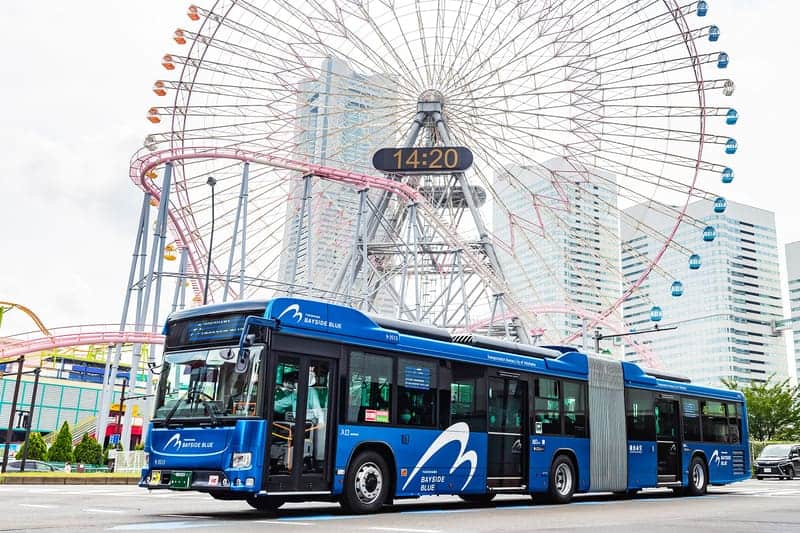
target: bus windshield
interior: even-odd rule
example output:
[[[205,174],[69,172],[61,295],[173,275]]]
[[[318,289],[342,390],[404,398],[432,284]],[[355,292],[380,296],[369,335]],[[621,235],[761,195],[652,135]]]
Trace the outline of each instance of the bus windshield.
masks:
[[[257,416],[259,364],[262,346],[254,346],[241,352],[236,348],[228,347],[166,353],[156,402],[155,419],[164,419],[167,424],[172,419],[202,418],[217,421],[221,418],[251,416]]]

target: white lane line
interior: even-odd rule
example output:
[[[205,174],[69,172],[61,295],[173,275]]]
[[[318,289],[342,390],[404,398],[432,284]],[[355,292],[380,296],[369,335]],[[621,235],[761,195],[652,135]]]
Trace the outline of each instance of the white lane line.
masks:
[[[395,531],[398,533],[441,533],[441,529],[410,529],[406,527],[385,527],[375,526],[366,528],[372,531]]]
[[[282,526],[285,525],[306,526],[310,526],[314,525],[313,523],[305,522],[290,521],[270,520],[257,520],[252,523],[266,524]]]
[[[105,509],[89,508],[85,508],[81,511],[88,513],[102,513],[117,514],[126,512],[127,511],[116,509]]]
[[[58,507],[57,505],[37,504],[26,504],[22,503],[17,505],[20,505],[18,506],[33,508],[54,508]]]

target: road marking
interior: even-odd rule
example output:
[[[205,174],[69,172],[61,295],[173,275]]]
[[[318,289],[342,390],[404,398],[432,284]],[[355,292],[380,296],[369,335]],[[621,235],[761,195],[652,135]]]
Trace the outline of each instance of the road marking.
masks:
[[[54,508],[59,507],[55,505],[39,504],[27,504],[21,503],[20,506],[34,508]]]
[[[116,509],[105,509],[89,508],[85,508],[81,510],[84,512],[91,513],[105,513],[114,514],[123,513],[127,511]]]
[[[287,525],[306,526],[310,526],[315,525],[309,522],[305,522],[282,520],[258,520],[253,522],[256,523],[274,525],[281,525],[279,526]]]
[[[203,522],[181,521],[174,521],[170,522],[161,522],[139,523],[116,526],[106,529],[113,531],[130,531],[153,530],[161,530],[186,529],[204,527],[218,527],[220,526],[219,522]]]
[[[411,529],[404,527],[385,527],[376,526],[372,527],[367,527],[371,531],[396,531],[402,533],[441,533],[441,529]]]

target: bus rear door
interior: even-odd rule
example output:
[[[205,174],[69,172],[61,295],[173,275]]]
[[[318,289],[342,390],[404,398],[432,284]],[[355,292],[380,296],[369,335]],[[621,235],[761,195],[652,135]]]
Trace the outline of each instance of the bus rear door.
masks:
[[[488,377],[488,408],[489,412],[488,441],[487,486],[495,491],[525,488],[527,483],[527,469],[528,444],[526,407],[528,402],[527,397],[527,383],[516,376],[505,376],[503,372],[498,372],[499,377]]]
[[[658,483],[678,482],[681,480],[680,473],[680,461],[681,443],[679,417],[679,403],[677,399],[671,396],[661,395],[655,399],[654,410],[656,429],[658,469]]]

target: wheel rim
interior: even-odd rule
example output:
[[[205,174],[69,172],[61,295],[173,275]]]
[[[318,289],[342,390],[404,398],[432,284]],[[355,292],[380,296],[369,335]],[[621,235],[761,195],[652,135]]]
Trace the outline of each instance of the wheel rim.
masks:
[[[562,463],[557,466],[555,473],[555,488],[558,493],[563,496],[570,494],[572,487],[572,472],[568,465],[564,463]]]
[[[705,474],[702,464],[696,463],[693,468],[692,473],[692,480],[695,488],[701,491],[705,483]]]
[[[368,462],[361,465],[356,474],[355,479],[355,484],[356,496],[361,503],[369,505],[374,503],[378,498],[381,493],[383,484],[383,478],[381,470],[375,463]]]

